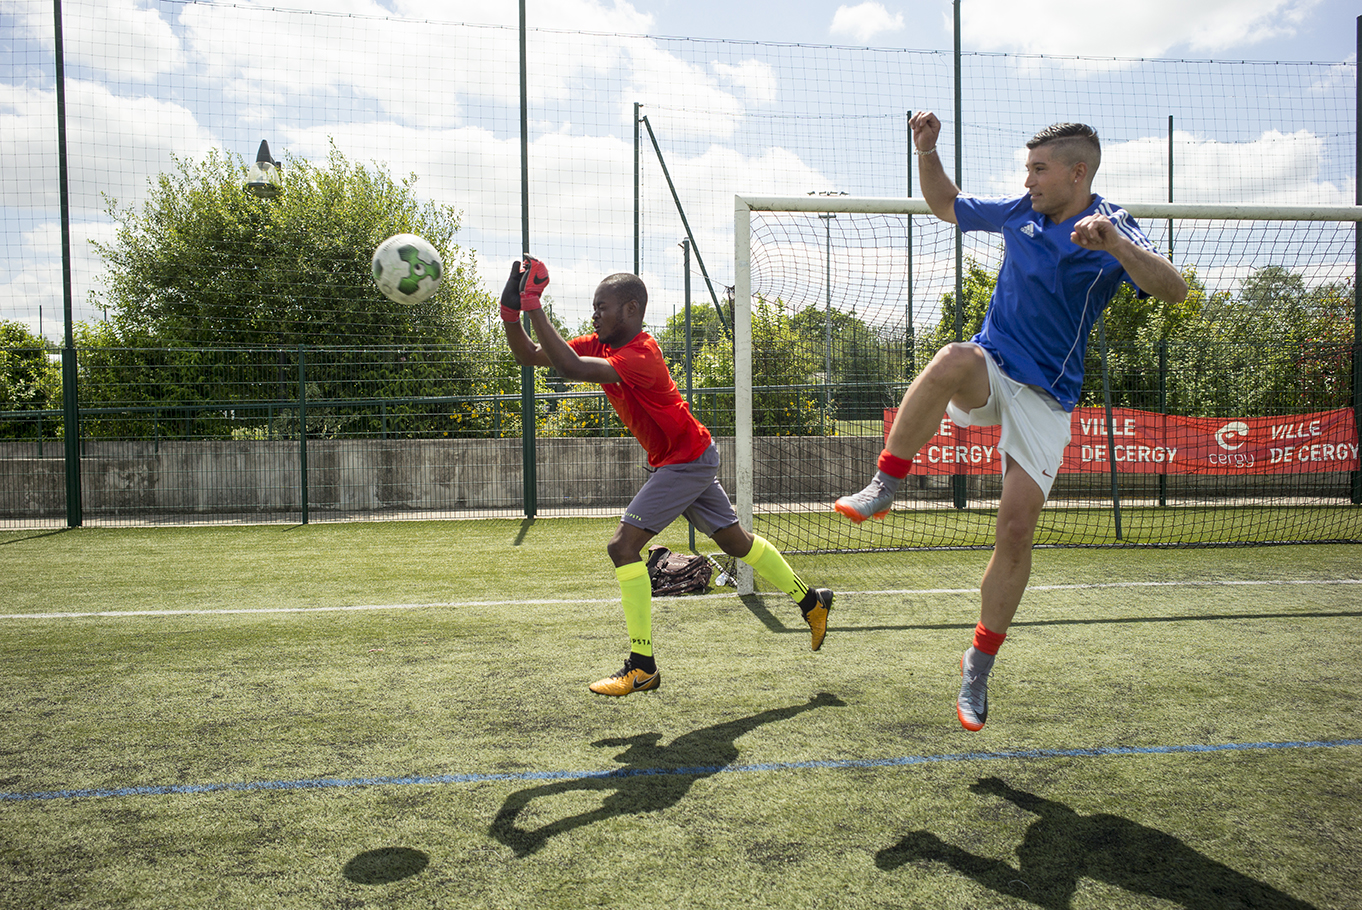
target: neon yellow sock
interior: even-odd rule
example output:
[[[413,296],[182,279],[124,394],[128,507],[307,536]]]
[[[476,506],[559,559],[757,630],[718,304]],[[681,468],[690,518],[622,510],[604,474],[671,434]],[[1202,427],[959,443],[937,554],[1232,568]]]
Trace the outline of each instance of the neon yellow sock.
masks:
[[[651,584],[645,563],[640,561],[615,568],[615,572],[621,588],[622,605],[631,642],[631,651],[644,656],[652,656],[651,623]]]
[[[753,546],[747,555],[742,557],[743,561],[752,566],[761,576],[784,592],[798,603],[802,601],[808,590],[807,586],[794,572],[779,550],[759,535],[754,535]]]

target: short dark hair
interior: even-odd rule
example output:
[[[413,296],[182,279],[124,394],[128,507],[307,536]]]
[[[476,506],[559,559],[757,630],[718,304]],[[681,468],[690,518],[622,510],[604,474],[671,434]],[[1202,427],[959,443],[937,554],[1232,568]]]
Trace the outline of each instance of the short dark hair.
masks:
[[[1067,163],[1071,165],[1081,160],[1088,162],[1091,172],[1095,172],[1100,165],[1101,157],[1100,141],[1096,132],[1092,127],[1081,123],[1055,123],[1035,134],[1026,144],[1027,149],[1034,149],[1045,145],[1054,144],[1056,153]]]
[[[642,279],[637,275],[632,273],[621,272],[612,274],[602,280],[601,285],[612,293],[620,295],[624,300],[635,300],[639,305],[641,310],[646,309],[648,294],[646,286]]]

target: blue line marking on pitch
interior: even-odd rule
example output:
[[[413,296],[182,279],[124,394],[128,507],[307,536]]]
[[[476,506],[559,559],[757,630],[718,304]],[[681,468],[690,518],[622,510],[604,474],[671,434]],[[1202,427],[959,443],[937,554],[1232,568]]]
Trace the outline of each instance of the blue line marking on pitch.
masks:
[[[951,762],[1196,753],[1362,746],[1362,738],[1324,741],[1265,742],[1138,747],[1106,747],[977,752],[875,759],[854,759],[667,768],[628,768],[600,771],[562,771],[361,778],[325,778],[285,781],[265,781],[188,785],[172,785],[24,792],[0,792],[0,802],[166,795],[186,795],[226,792],[283,791],[381,786],[429,785],[514,781],[549,781],[571,779],[603,779],[655,775],[709,775],[744,772],[768,772],[805,769],[829,770],[910,766]]]

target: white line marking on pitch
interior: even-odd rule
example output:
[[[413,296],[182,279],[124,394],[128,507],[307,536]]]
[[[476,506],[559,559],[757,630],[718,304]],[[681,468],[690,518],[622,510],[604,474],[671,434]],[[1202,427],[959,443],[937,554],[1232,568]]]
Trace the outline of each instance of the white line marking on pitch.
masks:
[[[253,615],[382,611],[522,605],[606,604],[618,602],[618,598],[514,600],[445,602],[308,607],[195,609],[79,612],[16,614],[0,614],[0,620],[237,615]],[[1135,588],[1362,585],[1362,579],[1300,579],[1294,580],[1147,581],[1141,581],[1028,586],[1028,591],[1054,591]],[[838,592],[838,597],[877,596],[967,595],[977,593],[978,588],[939,588],[935,589],[900,589]],[[736,596],[726,593],[683,597],[659,597],[655,600],[713,600]]]

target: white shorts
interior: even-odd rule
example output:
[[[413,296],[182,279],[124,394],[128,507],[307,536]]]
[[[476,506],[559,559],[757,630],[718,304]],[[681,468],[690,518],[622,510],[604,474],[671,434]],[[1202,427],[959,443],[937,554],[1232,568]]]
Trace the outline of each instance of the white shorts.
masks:
[[[1004,374],[987,351],[982,349],[989,373],[990,397],[983,406],[967,412],[949,403],[946,412],[957,426],[1001,426],[998,448],[1003,455],[1002,470],[1006,472],[1008,459],[1014,460],[1039,486],[1047,499],[1071,436],[1071,416],[1052,395],[1033,386],[1017,382]]]

